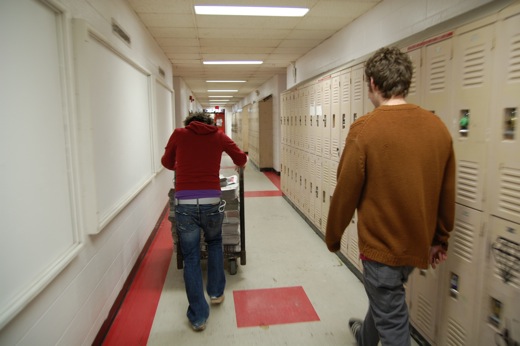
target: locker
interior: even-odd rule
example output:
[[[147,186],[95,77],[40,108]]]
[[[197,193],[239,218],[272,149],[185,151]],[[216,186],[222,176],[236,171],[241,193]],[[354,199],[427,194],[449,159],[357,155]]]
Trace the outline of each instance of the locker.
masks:
[[[341,117],[340,122],[340,145],[339,158],[340,158],[344,148],[346,139],[350,126],[352,122],[351,107],[351,69],[349,68],[344,70],[340,76],[340,111]]]
[[[453,122],[450,118],[453,107],[452,103],[453,101],[452,93],[453,85],[451,81],[452,71],[451,58],[452,60],[452,38],[426,46],[424,49],[424,84],[421,91],[423,95],[421,107],[431,111],[440,117],[448,128],[453,137],[455,137],[455,131],[453,128]]]
[[[438,336],[438,345],[477,345],[478,327],[478,314],[480,310],[480,299],[482,291],[482,279],[484,252],[484,240],[483,213],[477,210],[458,204],[456,204],[455,225],[449,240],[448,260],[444,264],[444,274],[440,284],[440,294],[438,298],[442,305],[441,311],[436,312],[442,314],[440,332]],[[431,302],[432,306],[437,304],[436,300]]]
[[[323,113],[323,92],[324,86],[322,81],[318,81],[314,88],[315,96],[315,114],[313,122],[312,121],[313,127],[311,128],[315,141],[315,147],[314,154],[321,157],[323,150],[323,135],[322,131],[323,123],[322,125]]]
[[[321,82],[322,86],[322,114],[320,126],[321,126],[320,133],[321,133],[320,137],[322,140],[322,149],[321,156],[326,159],[331,159],[331,86],[332,80],[331,75],[323,78]]]
[[[489,125],[489,121],[492,69],[492,49],[495,27],[486,19],[457,30],[456,36],[454,38],[453,81],[454,106],[451,115],[457,124],[458,130],[454,138],[454,145],[457,161],[457,180],[456,199],[458,203],[483,211],[484,189],[484,176],[486,169],[486,161],[487,143],[486,132]]]
[[[304,171],[303,184],[303,192],[302,197],[303,211],[306,216],[310,221],[311,218],[311,201],[312,193],[311,188],[312,184],[311,179],[313,173],[313,169],[310,157],[312,156],[307,152],[303,152],[302,156],[303,160],[303,165],[306,167]]]
[[[309,105],[308,103],[309,110],[308,115],[309,113],[309,118],[307,122],[307,134],[309,141],[308,149],[309,153],[316,154],[316,137],[317,135],[315,130],[316,126],[315,127],[316,109],[316,93],[317,85],[311,84],[308,88],[308,97]]]
[[[504,13],[497,26],[496,59],[494,74],[495,79],[494,96],[496,103],[493,108],[493,121],[491,125],[491,140],[490,175],[489,183],[490,187],[491,210],[492,214],[520,224],[520,136],[518,116],[520,107],[520,6],[516,6]]]
[[[409,92],[406,98],[406,102],[418,105],[422,105],[422,95],[421,91],[422,87],[422,74],[421,63],[422,53],[421,55],[422,49],[414,49],[416,50],[409,51],[408,54],[411,60],[413,65],[413,69],[412,82],[409,89]]]
[[[348,260],[361,272],[363,271],[361,261],[359,257],[360,253],[359,252],[358,238],[357,223],[357,211],[356,211],[353,218],[346,231],[344,237],[347,235],[348,243],[347,251],[346,255]]]
[[[413,271],[409,279],[410,285],[407,286],[407,303],[409,308],[410,320],[411,323],[430,344],[436,339],[438,328],[438,323],[440,315],[439,310],[440,305],[438,301],[439,291],[439,287],[444,270],[444,266],[440,266],[435,269],[430,268],[426,270],[422,270],[417,268]]]
[[[321,214],[322,204],[321,199],[323,187],[322,186],[322,182],[323,170],[322,163],[323,159],[317,155],[313,155],[311,164],[315,167],[315,171],[313,177],[314,186],[313,188],[312,197],[314,200],[314,211],[312,212],[313,216],[313,222],[316,227],[321,230],[322,218],[322,212]]]
[[[512,340],[520,345],[520,229],[520,225],[497,217],[492,217],[490,224],[490,263],[487,269],[486,291],[482,308],[482,323],[480,345],[493,345],[497,339],[502,339],[502,344],[506,345],[504,338],[499,336],[507,329],[510,342],[513,346]]]
[[[331,85],[331,107],[330,114],[331,112],[330,125],[330,135],[331,141],[330,158],[333,160],[338,161],[339,157],[341,141],[340,142],[341,134],[341,121],[340,104],[341,100],[340,79],[340,73],[337,73],[332,76]]]
[[[350,122],[352,123],[365,114],[364,112],[365,104],[365,93],[364,72],[364,64],[359,64],[352,68],[352,72],[351,79],[352,77],[351,86],[351,117]]]
[[[322,221],[321,228],[322,233],[325,234],[328,217],[328,214],[330,206],[330,201],[332,197],[336,183],[336,179],[337,163],[329,159],[323,159],[322,164],[322,186],[321,197],[322,207],[321,211],[322,217],[321,216]]]

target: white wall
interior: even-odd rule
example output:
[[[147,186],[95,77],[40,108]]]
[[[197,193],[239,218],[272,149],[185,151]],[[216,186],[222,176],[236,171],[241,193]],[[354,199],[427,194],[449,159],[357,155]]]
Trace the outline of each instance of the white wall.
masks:
[[[157,126],[173,127],[172,107],[168,99],[173,99],[172,70],[169,62],[124,0],[1,0],[0,5],[0,44],[3,49],[0,71],[2,93],[0,97],[1,129],[0,171],[2,182],[0,197],[0,245],[3,258],[0,264],[0,345],[76,345],[92,343],[167,203],[172,174],[158,166],[160,150],[156,150],[167,133],[156,130]],[[138,95],[149,105],[142,109],[150,114],[141,118],[150,126],[139,135],[150,136],[150,166],[147,181],[115,210],[107,223],[100,226],[94,209],[90,210],[87,205],[96,205],[95,181],[94,168],[84,164],[96,161],[84,154],[92,154],[96,136],[103,130],[98,124],[87,128],[83,127],[92,117],[86,104],[89,99],[88,90],[95,90],[98,95],[124,95],[126,88],[112,82],[126,80],[128,76],[112,74],[138,67],[138,72],[147,96]],[[110,48],[106,56],[131,62],[131,66],[124,63],[115,63],[125,68],[106,74],[106,83],[88,85],[90,76],[82,74],[89,68],[96,70],[96,65],[77,67],[93,57],[77,56],[74,48],[88,44],[87,31],[79,41],[75,31],[79,26],[83,23]],[[132,37],[130,46],[112,33],[113,19]],[[109,137],[104,145],[109,153],[114,146]],[[31,263],[38,259],[36,252],[49,263]],[[22,293],[16,296],[10,295],[18,286]],[[112,132],[115,138],[127,129]],[[166,73],[164,78],[159,75],[159,67]],[[163,112],[164,118],[157,119],[158,112]],[[54,81],[52,85],[45,85],[46,80]],[[42,182],[42,176],[52,178]],[[94,218],[87,212],[93,210]]]

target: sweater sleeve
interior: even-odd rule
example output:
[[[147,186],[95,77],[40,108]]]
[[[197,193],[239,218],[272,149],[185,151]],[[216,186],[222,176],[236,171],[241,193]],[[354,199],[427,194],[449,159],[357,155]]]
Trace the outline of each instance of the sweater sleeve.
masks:
[[[452,147],[451,150],[450,155],[446,164],[440,196],[439,200],[437,224],[432,246],[441,245],[446,251],[448,247],[448,239],[454,226],[455,204],[455,156]]]
[[[226,135],[227,134],[222,133],[222,139],[224,151],[230,156],[234,164],[240,167],[244,167],[247,162],[247,155],[241,150],[240,149],[233,140]]]
[[[161,159],[161,162],[164,167],[171,170],[175,170],[176,156],[177,143],[176,142],[176,131],[174,131],[170,137],[168,142],[165,148],[165,151]]]
[[[365,177],[364,174],[365,155],[360,149],[357,136],[360,126],[353,125],[350,130],[342,156],[338,167],[337,176],[337,184],[331,200],[326,228],[325,240],[329,251],[334,252],[339,250],[341,245],[341,239],[354,214],[363,189]]]

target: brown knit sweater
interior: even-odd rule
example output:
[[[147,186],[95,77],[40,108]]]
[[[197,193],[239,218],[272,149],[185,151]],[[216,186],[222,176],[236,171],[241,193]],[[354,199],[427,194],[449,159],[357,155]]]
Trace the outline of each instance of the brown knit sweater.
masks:
[[[441,244],[447,249],[449,234],[454,224],[455,194],[455,160],[451,136],[446,127],[436,115],[412,104],[381,106],[354,122],[351,126],[337,172],[337,184],[330,206],[326,231],[326,243],[329,251],[339,251],[340,241],[357,208],[358,212],[358,242],[360,253],[367,258],[391,266],[413,266],[425,269],[429,266],[429,246]]]

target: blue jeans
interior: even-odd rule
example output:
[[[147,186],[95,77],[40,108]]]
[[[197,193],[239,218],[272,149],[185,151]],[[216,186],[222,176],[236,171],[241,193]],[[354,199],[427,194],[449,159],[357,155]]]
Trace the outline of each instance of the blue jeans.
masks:
[[[220,204],[206,204],[202,205],[180,204],[175,206],[176,224],[179,245],[184,261],[184,275],[185,287],[189,305],[187,312],[187,317],[192,324],[197,326],[205,323],[209,315],[209,307],[204,294],[202,271],[200,263],[201,257],[200,251],[201,231],[203,231],[208,253],[207,270],[207,292],[210,297],[218,297],[223,294],[226,282],[224,270],[222,236],[222,227],[225,203],[223,200]]]
[[[363,276],[365,289],[369,299],[369,308],[357,337],[357,341],[358,345],[367,346],[376,346],[380,340],[383,346],[403,346],[411,344],[409,325],[408,309],[405,298],[404,284],[407,280],[414,267],[405,266],[395,267],[388,266],[374,261],[363,260]]]

